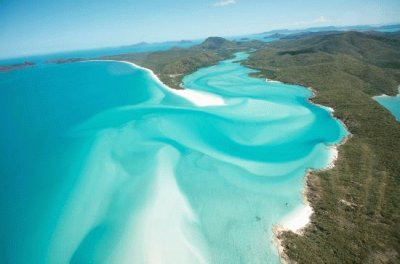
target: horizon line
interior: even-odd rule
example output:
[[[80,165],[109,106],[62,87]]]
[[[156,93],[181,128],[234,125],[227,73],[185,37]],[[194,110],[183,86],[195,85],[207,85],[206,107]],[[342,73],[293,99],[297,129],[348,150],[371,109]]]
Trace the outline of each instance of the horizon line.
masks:
[[[19,55],[7,57],[0,57],[0,62],[7,60],[20,59],[24,59],[41,56],[50,55],[54,55],[66,53],[71,52],[80,52],[97,50],[106,49],[119,48],[132,46],[139,45],[152,45],[166,43],[170,42],[191,41],[202,40],[212,36],[205,37],[190,39],[183,38],[179,40],[170,40],[150,42],[144,41],[139,41],[134,43],[128,44],[123,44],[112,46],[103,46],[88,48],[62,50],[46,53],[39,52],[31,54]],[[323,28],[332,27],[337,28],[354,27],[358,27],[367,26],[374,27],[395,26],[400,25],[400,21],[396,22],[385,23],[373,24],[365,24],[343,25],[330,25],[302,27],[285,27],[273,29],[269,29],[265,31],[261,32],[251,33],[246,33],[231,35],[224,35],[218,36],[225,38],[241,36],[250,35],[254,35],[267,34],[272,31],[289,30],[302,30]]]

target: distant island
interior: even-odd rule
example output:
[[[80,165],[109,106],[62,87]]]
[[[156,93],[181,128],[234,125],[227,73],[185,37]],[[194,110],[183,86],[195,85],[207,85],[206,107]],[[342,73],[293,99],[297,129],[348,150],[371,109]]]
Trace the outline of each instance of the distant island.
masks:
[[[275,34],[268,35],[264,37],[265,39],[272,38],[281,38],[287,36],[286,34],[278,33],[273,33]]]
[[[68,63],[77,62],[85,60],[86,59],[80,58],[68,58],[66,59],[62,59],[48,60],[44,63],[49,64],[63,64]]]
[[[23,63],[8,65],[0,65],[0,73],[2,72],[6,72],[15,70],[24,68],[31,67],[35,65],[33,62],[26,61]]]

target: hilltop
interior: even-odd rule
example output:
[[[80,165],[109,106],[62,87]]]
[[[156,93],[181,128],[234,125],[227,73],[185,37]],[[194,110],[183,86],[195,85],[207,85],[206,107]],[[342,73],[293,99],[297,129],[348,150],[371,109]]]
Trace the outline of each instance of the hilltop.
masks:
[[[200,48],[213,50],[224,49],[229,49],[236,48],[236,47],[235,43],[225,39],[221,37],[208,37],[204,42],[199,45]]]
[[[363,89],[369,96],[378,95],[383,93],[393,95],[397,93],[397,86],[399,82],[400,56],[400,41],[399,34],[390,33],[388,34],[370,34],[355,32],[346,32],[342,33],[336,33],[320,34],[313,36],[306,35],[293,39],[286,39],[269,43],[268,48],[256,51],[247,63],[248,66],[259,69],[265,75],[272,79],[278,78],[289,82],[293,80],[289,74],[292,75],[295,71],[305,73],[301,80],[295,80],[308,86],[309,80],[308,76],[312,75],[313,79],[318,78],[323,83],[328,74],[333,75],[343,73],[355,76],[364,82]]]
[[[210,66],[230,57],[236,52],[242,50],[246,50],[252,48],[257,48],[265,46],[266,43],[258,41],[234,42],[218,37],[209,37],[203,42],[190,48],[175,48],[165,51],[142,53],[124,54],[113,56],[107,56],[99,58],[101,59],[107,59],[128,61],[153,70],[158,77],[168,86],[175,89],[182,89],[181,84],[184,76],[193,72],[202,67]]]

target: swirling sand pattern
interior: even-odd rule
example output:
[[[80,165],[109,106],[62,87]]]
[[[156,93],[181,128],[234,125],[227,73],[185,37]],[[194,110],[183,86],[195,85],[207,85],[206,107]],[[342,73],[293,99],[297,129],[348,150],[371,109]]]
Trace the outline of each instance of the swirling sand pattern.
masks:
[[[117,75],[122,71],[135,71],[142,79],[141,90],[135,89],[131,104],[102,111],[68,130],[68,137],[90,139],[85,152],[83,165],[74,171],[76,179],[66,195],[53,227],[46,252],[41,258],[44,263],[280,263],[272,241],[272,226],[302,204],[305,172],[308,168],[322,169],[331,161],[331,146],[339,142],[346,134],[344,127],[332,117],[328,110],[308,102],[312,92],[303,87],[262,81],[248,76],[253,71],[236,62],[246,58],[247,53],[238,53],[234,59],[223,61],[217,65],[202,69],[184,78],[184,86],[190,91],[190,97],[211,98],[211,105],[199,105],[185,98],[185,93],[172,91],[162,85],[147,71],[117,62],[85,62],[100,67],[116,67],[112,75]]]

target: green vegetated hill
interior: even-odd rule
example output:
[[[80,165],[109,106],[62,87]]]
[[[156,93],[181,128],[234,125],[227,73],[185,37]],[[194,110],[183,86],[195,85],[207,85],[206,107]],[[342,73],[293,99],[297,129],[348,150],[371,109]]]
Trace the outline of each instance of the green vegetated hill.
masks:
[[[181,89],[180,85],[184,76],[200,68],[213,65],[224,59],[231,57],[236,51],[252,48],[258,48],[266,45],[265,43],[257,41],[241,42],[232,42],[220,37],[209,37],[201,44],[188,48],[175,48],[165,51],[130,54],[125,54],[114,56],[101,57],[101,59],[123,60],[135,63],[139,65],[153,70],[158,77],[167,85],[172,88]]]
[[[308,190],[307,195],[315,211],[310,225],[303,236],[287,231],[279,235],[283,240],[284,251],[289,260],[301,263],[400,263],[400,125],[391,114],[370,97],[384,93],[394,95],[400,82],[400,33],[368,33],[346,32],[298,36],[295,38],[273,42],[266,47],[253,53],[245,64],[261,71],[254,75],[311,87],[317,92],[313,101],[335,109],[334,115],[345,123],[352,135],[346,144],[339,146],[339,157],[334,168],[326,171],[312,173],[307,179]]]

